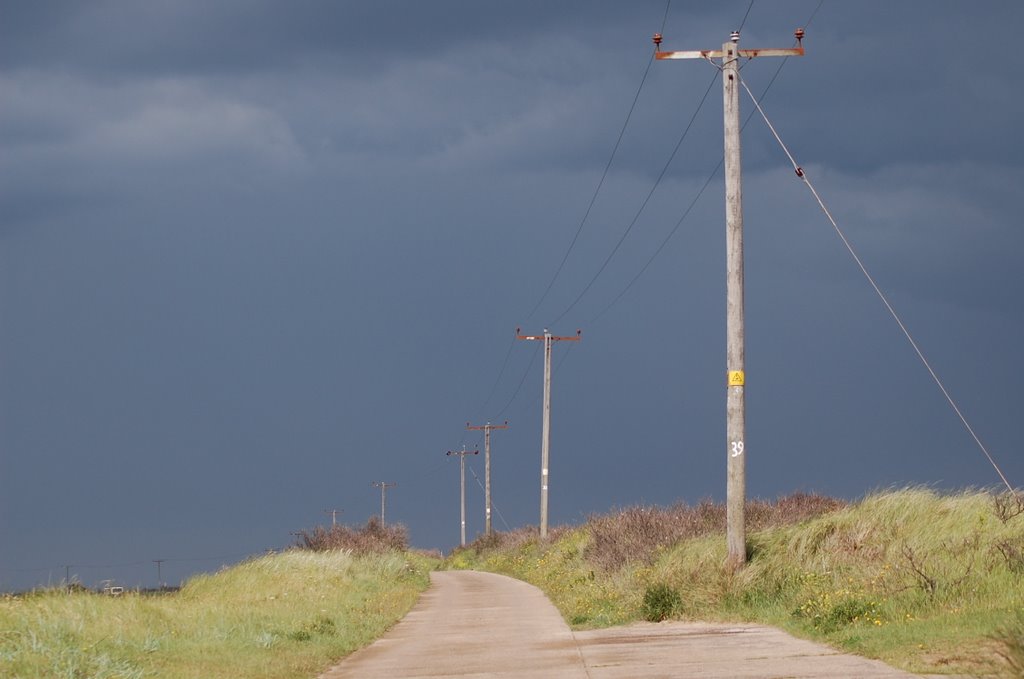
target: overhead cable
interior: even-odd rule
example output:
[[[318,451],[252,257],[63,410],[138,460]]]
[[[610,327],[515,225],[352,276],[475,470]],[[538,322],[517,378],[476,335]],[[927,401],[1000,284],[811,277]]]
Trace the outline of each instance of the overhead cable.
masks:
[[[797,162],[766,115],[758,100],[741,77],[740,82],[750,97],[772,134],[792,165],[795,172],[809,190],[858,267],[899,327],[922,363],[970,435],[1008,489],[1015,497],[1019,496],[974,430],[929,362],[897,312],[871,275],[809,179],[806,172]]]

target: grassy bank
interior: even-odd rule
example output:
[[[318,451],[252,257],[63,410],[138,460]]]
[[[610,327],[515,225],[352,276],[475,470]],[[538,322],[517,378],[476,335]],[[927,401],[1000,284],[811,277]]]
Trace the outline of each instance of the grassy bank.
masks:
[[[0,676],[132,679],[146,677],[263,677],[308,679],[340,657],[372,641],[405,613],[428,583],[428,571],[437,562],[425,556],[393,551],[355,556],[348,550],[318,551],[294,550],[255,559],[218,573],[192,579],[177,593],[148,596],[131,593],[116,598],[87,592],[44,591],[0,599]]]
[[[1024,515],[1014,498],[978,492],[943,495],[921,488],[875,494],[851,506],[817,496],[797,495],[772,503],[753,503],[748,507],[750,563],[737,573],[725,567],[724,508],[706,502],[695,507],[634,508],[592,518],[582,527],[552,531],[553,537],[541,545],[531,530],[485,538],[448,558],[448,567],[492,570],[529,581],[544,590],[574,627],[597,627],[644,619],[669,618],[761,622],[916,672],[1020,675],[1024,651]]]

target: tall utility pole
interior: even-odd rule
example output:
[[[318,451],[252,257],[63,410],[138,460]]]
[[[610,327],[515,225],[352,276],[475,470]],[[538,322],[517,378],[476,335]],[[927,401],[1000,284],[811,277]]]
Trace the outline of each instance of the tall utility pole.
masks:
[[[465,456],[470,454],[477,455],[480,451],[467,451],[464,445],[462,451],[447,451],[446,456],[458,455],[460,459],[460,472],[461,522],[460,545],[466,546],[466,521],[465,498]]]
[[[488,422],[485,425],[473,426],[468,421],[466,426],[467,430],[483,430],[485,439],[485,535],[490,535],[492,531],[492,512],[491,489],[490,472],[491,468],[490,463],[490,434],[493,429],[508,429],[508,423],[506,420],[503,425],[494,425]]]
[[[803,29],[794,32],[799,46],[788,49],[738,49],[739,32],[733,32],[729,42],[724,43],[721,50],[656,52],[656,59],[704,59],[714,64],[713,59],[720,59],[723,85],[724,120],[724,144],[727,274],[727,534],[728,560],[736,568],[746,563],[745,526],[745,392],[744,297],[743,227],[741,170],[739,62],[741,58],[802,56],[804,52],[802,45]],[[655,49],[660,49],[661,34],[654,34]]]
[[[541,488],[540,511],[540,536],[543,540],[547,537],[550,433],[551,398],[550,394],[551,380],[551,351],[552,343],[558,341],[580,341],[581,330],[577,330],[577,335],[565,337],[554,336],[545,328],[542,336],[522,336],[518,327],[515,336],[521,340],[542,340],[544,344],[544,368],[541,453]]]
[[[323,512],[324,513],[331,516],[332,520],[332,528],[336,526],[337,524],[336,518],[339,513],[343,513],[343,509],[324,509]]]
[[[382,481],[375,482],[372,482],[372,485],[381,489],[381,500],[380,521],[382,527],[386,525],[385,520],[386,496],[386,492],[388,488],[397,486],[397,483],[390,483]]]

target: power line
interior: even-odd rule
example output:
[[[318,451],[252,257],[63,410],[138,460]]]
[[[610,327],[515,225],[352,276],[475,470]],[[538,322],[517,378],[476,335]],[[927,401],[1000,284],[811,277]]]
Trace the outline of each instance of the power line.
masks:
[[[510,531],[511,529],[509,525],[503,516],[496,504],[492,503],[492,507],[494,511],[498,516],[507,531]],[[482,489],[484,488],[471,463],[470,462],[469,467],[470,471],[473,476]]]
[[[428,477],[435,475],[440,472],[444,465],[443,462],[439,462],[428,465],[415,474],[407,475],[401,475],[400,480],[404,483],[408,483],[421,480]]]
[[[653,54],[651,59],[648,63],[634,97],[629,111],[615,143],[611,154],[597,186],[574,236],[556,271],[541,297],[528,314],[528,319],[533,316],[546,298],[563,269],[565,264],[577,241],[582,229],[586,222],[605,180],[623,137],[638,100],[653,61]],[[683,216],[642,269],[605,309],[600,312],[596,318],[600,317],[618,301],[647,269],[679,227],[711,179],[717,171],[717,166]],[[577,299],[551,325],[558,321],[574,307],[586,293],[603,271],[636,222],[636,217],[611,253]],[[507,367],[512,348],[516,342],[513,338],[503,360],[497,377],[480,409],[481,414],[495,394]],[[498,417],[502,416],[513,403],[521,388],[529,371],[529,366],[520,381],[513,395],[499,412]],[[661,24],[661,33],[665,28],[671,8],[671,0],[667,0],[665,10]],[[695,118],[714,84],[713,78],[694,114]],[[673,156],[668,159],[670,163],[692,124],[693,118],[677,144],[677,148],[673,152]],[[767,92],[781,71],[781,63],[762,96]],[[751,10],[754,0],[752,0],[741,23],[741,29]],[[809,24],[824,1],[820,0],[818,5],[805,25]],[[644,204],[650,199],[650,193]],[[657,186],[657,181],[651,193]],[[531,358],[531,367],[534,357]],[[749,116],[744,125],[749,121]],[[659,181],[664,174],[664,169]],[[644,209],[642,205],[640,212]]]
[[[511,339],[500,369],[498,375],[482,405],[478,408],[478,414],[482,413],[490,402],[496,392],[502,377],[504,374],[510,357],[515,344],[515,338],[514,335]]]
[[[93,569],[102,569],[125,568],[147,565],[150,562],[144,561],[133,562],[112,564],[82,564],[78,563],[61,565],[66,568],[69,565],[74,568]]]
[[[634,111],[650,69],[650,61],[646,68],[626,118],[598,184],[574,236],[556,271],[541,297],[528,314],[532,317],[546,298],[563,269],[592,210],[622,140],[629,121]],[[667,170],[715,83],[713,78],[669,159],[640,209],[611,253],[581,293],[556,321],[568,314],[589,290],[605,269],[635,224]],[[623,289],[594,319],[600,318],[625,295],[664,249],[686,219],[720,168],[723,161],[719,161],[673,228],[640,270]],[[516,342],[513,338],[507,350],[497,377],[481,407],[481,413],[494,397],[507,370],[512,348]],[[517,398],[536,358],[535,350],[513,394],[497,414],[501,418]],[[762,94],[763,98],[777,79],[787,59],[783,59]],[[666,24],[672,1],[668,0],[662,22],[662,32]],[[744,26],[754,4],[751,0],[739,26]],[[821,0],[804,25],[809,25],[823,4]],[[568,356],[565,351],[555,368],[556,374]],[[753,113],[744,121],[743,128],[748,123]],[[465,442],[465,432],[461,438]]]
[[[717,73],[709,84],[683,132],[672,151],[650,190],[627,227],[610,253],[590,280],[569,306],[556,318],[548,326],[556,324],[578,304],[606,268],[636,224],[665,175],[674,158],[691,129],[709,94],[717,79]]]
[[[618,295],[601,310],[587,325],[590,325],[598,320],[618,302],[632,287],[647,270],[678,230],[689,215],[696,204],[721,168],[724,162],[724,157],[709,175],[677,222],[640,270],[629,282]]]
[[[540,349],[539,344],[535,349],[531,356],[531,358],[514,392],[509,400],[501,410],[497,413],[497,417],[501,417],[511,405],[518,395],[533,364]]]
[[[1019,496],[960,409],[896,311],[867,269],[802,168],[797,162],[766,115],[758,100],[740,78],[741,83],[779,145],[790,161],[796,174],[807,187],[858,267],[897,324],[918,357],[967,431],[1010,492],[1015,498]]]
[[[819,0],[817,5],[806,22],[803,23],[805,28],[810,25],[812,21],[822,6],[825,0]]]
[[[541,296],[527,315],[526,321],[530,320],[547,297],[563,269],[578,240],[583,228],[589,217],[609,171],[625,133],[654,60],[654,56],[652,52],[630,107],[599,181],[573,237],[555,272]],[[662,22],[662,32],[667,21],[671,0],[668,0]]]
[[[202,557],[188,557],[153,559],[146,561],[141,561],[105,564],[84,564],[72,563],[36,568],[6,568],[0,567],[0,573],[29,573],[50,572],[60,569],[78,569],[97,570],[141,567],[157,561],[165,563],[224,561],[252,557],[253,553],[246,552],[229,555]]]
[[[724,163],[724,155],[698,191],[678,221],[644,265],[619,294],[595,316],[587,324],[591,325],[605,315],[628,291],[647,270],[653,262],[664,249],[681,226]],[[763,101],[781,73],[789,58],[787,57],[781,60],[777,68],[762,92],[760,98]],[[803,25],[805,28],[810,25],[823,4],[824,0],[819,0],[818,4]],[[745,129],[756,112],[751,110],[744,121],[741,130]]]
[[[540,298],[529,312],[527,321],[533,316],[547,297],[563,269],[587,221],[608,174],[631,118],[634,112],[654,59],[652,53],[632,101],[631,105],[600,179],[574,235],[572,240],[555,272]],[[496,392],[507,367],[515,340],[514,336],[507,350],[497,377],[478,412],[481,416]],[[512,404],[519,392],[529,371],[528,366],[513,395],[497,415],[500,417]],[[671,6],[671,0],[667,0],[661,24],[661,32],[665,30]],[[535,354],[531,359],[531,365]]]
[[[755,0],[750,0],[750,2],[737,31],[742,33],[744,26],[754,4]]]

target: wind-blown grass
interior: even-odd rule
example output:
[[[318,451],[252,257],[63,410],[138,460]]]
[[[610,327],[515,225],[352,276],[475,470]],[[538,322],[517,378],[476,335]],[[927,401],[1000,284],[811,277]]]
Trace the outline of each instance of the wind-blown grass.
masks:
[[[532,582],[544,590],[571,624],[587,628],[649,618],[651,597],[679,593],[670,610],[676,618],[767,623],[917,672],[986,674],[1011,673],[1012,658],[1024,663],[1024,566],[1024,515],[1005,510],[1014,504],[1002,496],[1002,510],[991,494],[975,491],[944,495],[921,487],[875,494],[850,505],[814,496],[798,496],[748,507],[748,565],[737,571],[726,566],[723,507],[706,503],[694,507],[632,508],[592,518],[582,527],[561,530],[559,538],[540,543],[535,535],[521,535],[512,540],[492,537],[488,543],[475,544],[448,557],[448,566],[494,570]]]
[[[357,556],[348,551],[317,552],[294,550],[251,560],[213,575],[200,576],[188,582],[180,592],[153,596],[130,593],[116,598],[93,593],[45,591],[0,599],[0,676],[132,679],[146,677],[310,677],[352,651],[370,642],[408,611],[428,582],[428,572],[434,562],[422,556],[395,552]]]

